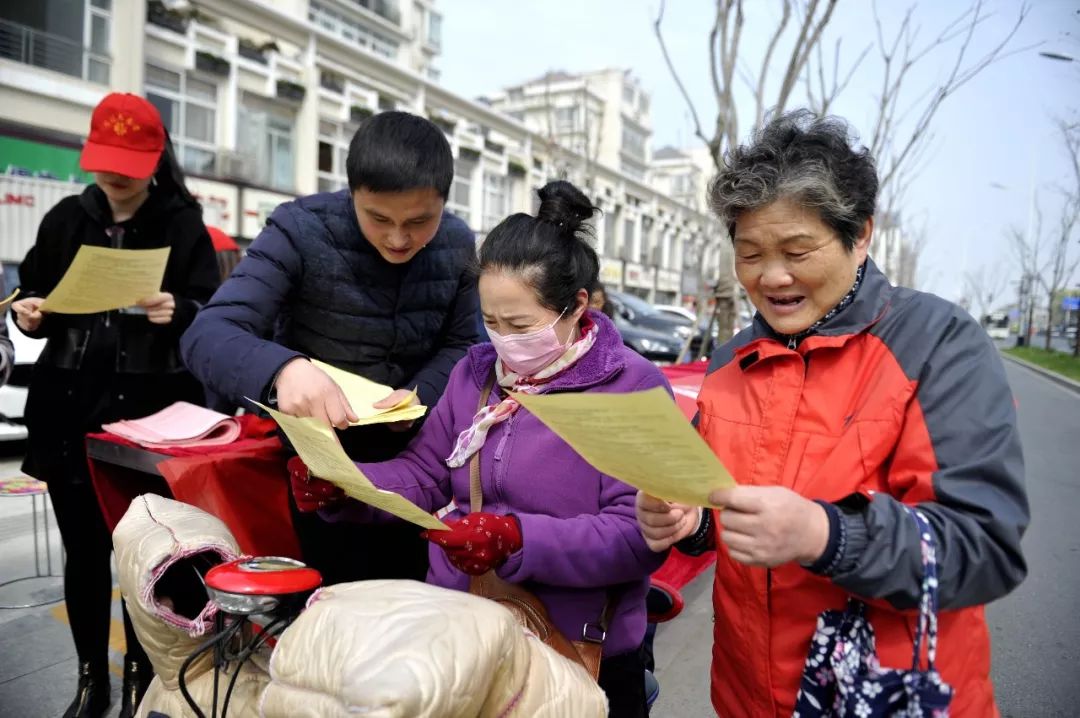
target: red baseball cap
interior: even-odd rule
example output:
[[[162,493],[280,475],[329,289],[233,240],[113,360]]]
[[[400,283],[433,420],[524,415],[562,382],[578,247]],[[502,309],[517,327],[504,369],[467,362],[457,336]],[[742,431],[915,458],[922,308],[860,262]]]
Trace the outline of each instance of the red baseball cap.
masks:
[[[147,99],[128,93],[111,93],[100,102],[92,114],[90,133],[81,153],[80,166],[85,172],[109,172],[137,179],[145,179],[154,174],[165,146],[165,130],[158,111]]]

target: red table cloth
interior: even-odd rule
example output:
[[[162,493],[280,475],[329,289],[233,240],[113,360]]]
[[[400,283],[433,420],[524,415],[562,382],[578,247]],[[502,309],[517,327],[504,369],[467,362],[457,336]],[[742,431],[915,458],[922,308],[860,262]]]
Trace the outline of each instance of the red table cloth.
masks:
[[[194,505],[218,517],[229,527],[244,552],[253,555],[274,555],[301,558],[288,507],[287,454],[276,434],[276,426],[272,420],[246,415],[238,417],[242,424],[241,439],[229,445],[208,447],[157,449],[150,451],[116,435],[105,433],[87,435],[88,445],[98,441],[124,447],[154,467],[160,476],[109,460],[89,458],[90,472],[107,525],[111,532],[126,511],[132,499],[143,493],[158,493]],[[673,387],[679,408],[691,419],[696,411],[696,398],[705,374],[706,362],[698,362],[662,368]],[[653,576],[676,588],[682,587],[709,567],[716,558],[712,552],[694,559],[672,550],[669,559]]]
[[[235,536],[243,552],[253,555],[274,555],[301,558],[288,507],[289,482],[286,468],[287,454],[276,433],[276,424],[271,420],[245,414],[239,418],[242,427],[241,438],[228,445],[205,447],[173,447],[150,451],[116,435],[105,433],[87,435],[88,447],[95,441],[116,445],[153,462],[155,457],[158,476],[124,465],[91,457],[89,463],[91,476],[108,528],[113,530],[126,511],[132,499],[143,493],[158,493],[194,505],[221,519]]]

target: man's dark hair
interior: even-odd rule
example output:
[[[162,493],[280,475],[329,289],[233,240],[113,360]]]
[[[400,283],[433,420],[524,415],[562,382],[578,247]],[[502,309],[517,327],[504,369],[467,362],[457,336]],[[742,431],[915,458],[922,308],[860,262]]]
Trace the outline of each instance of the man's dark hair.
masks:
[[[446,201],[454,173],[454,163],[451,148],[442,131],[427,119],[401,111],[389,111],[372,116],[361,124],[351,140],[346,165],[350,191],[354,192],[361,188],[374,192],[398,192],[423,188],[434,188]]]

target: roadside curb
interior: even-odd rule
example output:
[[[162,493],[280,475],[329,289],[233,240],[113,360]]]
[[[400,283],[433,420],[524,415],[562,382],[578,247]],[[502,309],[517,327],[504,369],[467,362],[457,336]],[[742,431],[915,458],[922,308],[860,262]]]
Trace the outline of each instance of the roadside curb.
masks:
[[[1028,369],[1080,396],[1080,383],[1037,365],[1009,354],[1003,351],[999,351],[1000,355],[1005,359]]]

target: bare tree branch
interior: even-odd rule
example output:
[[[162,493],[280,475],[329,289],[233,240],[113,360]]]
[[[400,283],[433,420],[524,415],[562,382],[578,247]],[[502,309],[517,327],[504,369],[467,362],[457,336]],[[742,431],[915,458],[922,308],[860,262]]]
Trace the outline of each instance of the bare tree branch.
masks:
[[[912,44],[910,33],[914,6],[908,8],[893,40],[891,45],[887,45],[884,36],[882,24],[876,1],[872,5],[878,40],[878,47],[884,67],[881,92],[878,98],[878,110],[872,140],[869,146],[871,152],[875,157],[880,154],[887,137],[891,137],[891,120],[895,114],[895,106],[904,77],[912,64],[909,60]],[[894,65],[902,42],[904,46],[904,57],[897,71]],[[896,78],[892,77],[895,70]]]
[[[751,72],[748,65],[745,61],[739,61],[737,67],[737,73],[740,79],[751,93],[756,93],[757,89],[757,82]]]
[[[786,104],[794,83],[794,79],[801,70],[802,66],[799,62],[804,46],[810,33],[820,0],[809,0],[805,15],[800,15],[800,25],[795,44],[788,59],[786,71],[782,81],[775,106],[777,113],[782,112]],[[832,3],[830,0],[830,11]]]
[[[1070,123],[1064,120],[1059,120],[1057,124],[1063,140],[1073,173],[1074,184],[1071,191],[1075,201],[1080,201],[1080,122]]]
[[[661,0],[658,14],[653,26],[663,57],[671,75],[686,103],[694,123],[695,135],[705,143],[709,148],[715,163],[719,167],[720,144],[711,140],[704,134],[697,110],[672,61],[662,34],[661,28],[665,7],[665,0]]]
[[[732,81],[737,60],[738,52],[744,20],[742,0],[735,0],[735,17],[727,52],[722,56],[724,80],[724,112],[718,113],[718,119],[722,114],[726,114],[725,128],[727,136],[728,146],[734,146],[738,141],[738,115],[735,105]]]
[[[712,28],[709,35],[709,68],[714,96],[722,113],[723,101],[725,93],[721,86],[720,69],[720,62],[717,57],[718,45],[719,47],[721,61],[726,59],[727,25],[727,20],[729,8],[729,0],[717,0],[716,5],[716,11]]]
[[[1026,2],[1021,5],[1016,19],[1008,32],[991,50],[972,62],[965,61],[977,28],[988,17],[983,14],[983,0],[976,0],[971,9],[944,29],[935,40],[904,62],[899,78],[916,62],[953,37],[963,37],[947,78],[934,90],[906,139],[895,145],[898,149],[891,153],[893,158],[882,174],[880,183],[883,187],[888,185],[918,143],[923,140],[935,116],[946,99],[988,67],[1009,55],[1005,50],[1014,37],[1030,11],[1030,5]],[[900,88],[897,83],[893,95],[893,103]],[[957,29],[964,24],[962,33]],[[910,27],[905,21],[904,27]]]
[[[980,319],[994,310],[1001,303],[1007,287],[1008,275],[1002,263],[998,262],[990,265],[980,265],[976,271],[964,273],[964,281],[965,295],[973,304],[973,314]]]
[[[819,116],[827,115],[836,99],[841,95],[850,83],[866,56],[875,47],[872,43],[865,46],[855,61],[851,64],[843,78],[839,80],[839,74],[841,63],[841,50],[842,40],[838,39],[834,47],[832,66],[832,77],[827,81],[825,74],[826,63],[823,58],[822,43],[816,45],[815,52],[817,56],[816,60],[808,60],[806,67],[807,77],[806,81],[810,108]],[[820,96],[815,96],[811,76],[816,72]]]
[[[791,54],[775,107],[777,112],[782,112],[785,107],[798,78],[807,62],[814,47],[820,41],[822,33],[829,22],[836,5],[837,0],[825,0],[827,5],[821,17],[815,22],[815,17],[820,0],[811,0],[794,47]]]
[[[764,98],[767,78],[773,54],[780,39],[783,35],[791,18],[792,10],[791,0],[784,0],[783,9],[781,20],[771,38],[764,56],[755,91],[755,126],[760,126],[763,120],[765,111]]]

